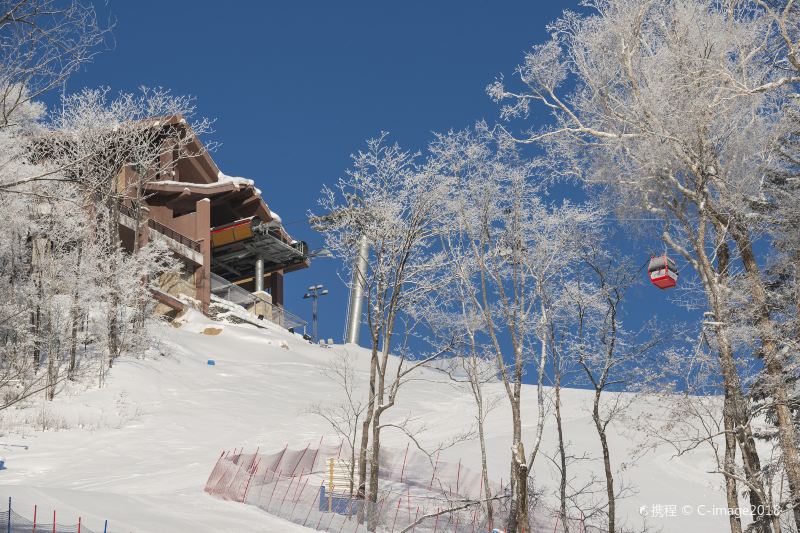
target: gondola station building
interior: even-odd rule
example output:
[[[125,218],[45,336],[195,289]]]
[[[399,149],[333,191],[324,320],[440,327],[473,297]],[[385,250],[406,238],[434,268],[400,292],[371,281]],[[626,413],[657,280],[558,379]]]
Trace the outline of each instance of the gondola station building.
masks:
[[[304,242],[293,239],[284,228],[280,217],[271,210],[252,180],[230,177],[222,173],[195,136],[183,149],[183,157],[167,147],[161,153],[160,169],[168,169],[142,180],[130,167],[123,168],[117,179],[128,184],[140,179],[143,190],[143,206],[134,210],[131,200],[124,201],[120,207],[120,234],[124,247],[133,250],[135,238],[142,245],[153,239],[162,240],[182,263],[182,269],[163,275],[151,285],[162,313],[169,309],[182,310],[191,301],[204,312],[208,311],[213,286],[228,285],[239,292],[248,291],[274,309],[282,310],[284,302],[284,275],[309,266],[308,248]],[[159,121],[159,127],[188,127],[180,117]]]

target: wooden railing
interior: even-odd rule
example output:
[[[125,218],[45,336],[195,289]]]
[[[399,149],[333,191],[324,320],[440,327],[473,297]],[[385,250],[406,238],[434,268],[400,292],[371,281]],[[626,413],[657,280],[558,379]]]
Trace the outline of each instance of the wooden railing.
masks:
[[[147,223],[149,228],[185,246],[199,253],[202,253],[200,242],[192,239],[155,220],[148,218]],[[120,203],[119,206],[120,213],[121,213],[136,221],[138,218],[134,210],[126,205]]]

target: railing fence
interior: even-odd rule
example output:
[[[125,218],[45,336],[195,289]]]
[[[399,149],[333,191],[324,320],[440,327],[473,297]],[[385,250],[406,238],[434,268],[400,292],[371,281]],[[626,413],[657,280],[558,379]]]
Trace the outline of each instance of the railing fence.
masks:
[[[218,275],[211,273],[211,293],[217,297],[242,307],[247,311],[256,306],[263,309],[263,318],[268,320],[286,329],[292,329],[299,332],[306,328],[307,322],[285,309],[259,297]]]
[[[327,443],[320,439],[318,446],[292,449],[287,446],[273,453],[245,453],[240,449],[221,453],[205,487],[206,492],[218,498],[253,505],[269,513],[300,525],[323,531],[342,533],[375,531],[397,533],[411,532],[424,533],[451,531],[457,533],[484,533],[502,527],[499,518],[508,495],[508,487],[491,481],[490,487],[491,501],[486,502],[482,475],[465,467],[461,462],[447,462],[413,450],[382,447],[378,495],[375,503],[364,501],[363,488],[350,489],[351,483],[345,465],[351,465],[349,449],[344,442]],[[534,517],[531,521],[532,531],[564,531],[563,525],[550,517]],[[582,519],[570,522],[570,532],[588,533]],[[488,506],[492,507],[494,520],[488,518]]]
[[[56,522],[57,514],[54,509],[51,522],[47,522],[49,515],[43,521],[38,512],[38,506],[34,506],[32,517],[34,518],[29,519],[16,512],[12,509],[12,498],[8,497],[8,509],[0,512],[0,532],[4,531],[7,533],[95,533],[96,530],[91,530],[83,525],[81,517],[78,517],[77,521],[69,524]],[[108,533],[108,519],[104,523],[103,533]]]

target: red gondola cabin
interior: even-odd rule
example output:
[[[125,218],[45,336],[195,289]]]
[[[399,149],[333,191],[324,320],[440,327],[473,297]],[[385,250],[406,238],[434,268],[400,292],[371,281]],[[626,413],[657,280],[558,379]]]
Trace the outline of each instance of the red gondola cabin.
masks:
[[[662,256],[655,256],[650,259],[648,270],[651,283],[662,290],[675,287],[677,283],[678,275],[677,267],[675,262],[665,254]]]

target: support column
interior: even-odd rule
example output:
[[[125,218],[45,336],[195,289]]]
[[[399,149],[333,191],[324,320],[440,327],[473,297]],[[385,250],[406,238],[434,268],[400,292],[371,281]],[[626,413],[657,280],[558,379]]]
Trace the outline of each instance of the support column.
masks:
[[[284,298],[283,289],[284,281],[283,279],[284,275],[282,271],[278,271],[270,273],[270,289],[272,296],[272,300],[273,304],[278,306],[283,307],[284,303]]]
[[[205,198],[196,202],[195,231],[195,237],[200,242],[203,259],[203,265],[195,271],[196,297],[201,303],[201,308],[204,313],[208,313],[208,308],[210,301],[210,293],[211,283],[210,279],[211,269],[211,243],[210,234],[211,226],[210,222],[211,214],[211,204],[210,199]]]
[[[256,293],[263,292],[264,290],[264,263],[263,258],[259,257],[255,262],[254,284]]]
[[[345,338],[345,343],[352,343],[359,344],[362,309],[364,299],[365,279],[367,273],[369,256],[369,243],[366,237],[362,235],[359,241],[359,251],[354,266],[351,284],[350,297],[347,318]]]

